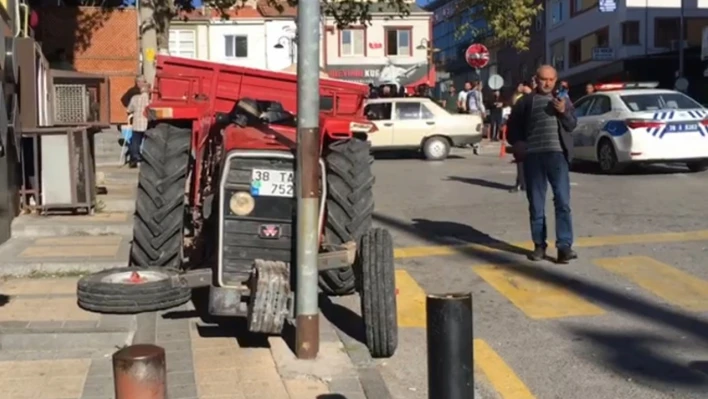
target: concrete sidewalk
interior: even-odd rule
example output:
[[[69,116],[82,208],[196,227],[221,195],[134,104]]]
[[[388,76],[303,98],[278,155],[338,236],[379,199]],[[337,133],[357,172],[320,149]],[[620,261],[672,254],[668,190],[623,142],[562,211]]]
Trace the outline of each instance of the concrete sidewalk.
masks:
[[[119,347],[133,343],[152,343],[164,347],[167,355],[168,389],[170,399],[200,398],[205,399],[227,398],[232,399],[268,398],[273,399],[301,399],[330,398],[363,399],[367,397],[360,382],[359,370],[354,366],[334,328],[325,318],[321,317],[321,348],[317,361],[297,361],[284,338],[258,336],[244,333],[243,325],[231,320],[227,321],[200,317],[203,295],[197,293],[193,302],[164,312],[143,314],[136,316],[100,315],[83,311],[76,304],[75,290],[76,278],[54,278],[32,279],[7,279],[0,284],[0,386],[4,387],[0,397],[10,399],[113,399],[113,380],[110,357]],[[374,399],[387,399],[379,395]]]

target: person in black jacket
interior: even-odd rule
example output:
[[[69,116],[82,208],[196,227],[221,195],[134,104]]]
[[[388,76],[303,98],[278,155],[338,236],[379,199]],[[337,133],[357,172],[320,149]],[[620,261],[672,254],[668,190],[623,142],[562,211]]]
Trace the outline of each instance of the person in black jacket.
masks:
[[[546,193],[549,182],[553,190],[555,211],[557,259],[558,263],[567,263],[578,256],[572,249],[573,233],[570,200],[569,166],[572,160],[573,152],[571,132],[575,129],[577,122],[571,101],[565,96],[558,96],[556,88],[557,80],[557,72],[551,65],[543,65],[537,70],[536,77],[537,87],[536,91],[519,99],[512,110],[508,123],[508,137],[515,159],[524,163],[524,173],[527,197],[529,204],[531,235],[534,243],[534,251],[527,257],[535,261],[545,258],[547,246],[545,209]]]

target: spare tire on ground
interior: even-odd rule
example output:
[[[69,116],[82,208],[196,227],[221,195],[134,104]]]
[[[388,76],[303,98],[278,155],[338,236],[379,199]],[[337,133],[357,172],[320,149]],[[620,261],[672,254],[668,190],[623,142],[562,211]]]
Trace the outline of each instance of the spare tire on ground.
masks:
[[[173,278],[178,277],[178,272],[168,269],[155,267],[149,268],[124,267],[106,270],[83,277],[78,281],[77,290],[78,304],[82,309],[99,313],[132,314],[169,309],[183,304],[191,299],[191,289],[183,286],[173,286]]]

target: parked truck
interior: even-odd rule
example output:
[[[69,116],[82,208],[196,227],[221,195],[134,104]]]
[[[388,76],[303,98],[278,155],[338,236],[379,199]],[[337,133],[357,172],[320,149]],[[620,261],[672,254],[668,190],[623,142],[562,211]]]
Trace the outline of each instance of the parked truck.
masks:
[[[139,180],[130,267],[108,270],[80,279],[77,290],[79,304],[86,310],[113,313],[135,313],[165,309],[188,302],[193,287],[209,287],[209,313],[221,316],[246,317],[251,332],[279,334],[287,321],[294,317],[294,285],[292,281],[296,235],[296,207],[295,152],[297,145],[297,75],[160,55],[152,100],[147,112],[151,122],[145,138]],[[391,357],[397,346],[396,302],[392,239],[388,230],[372,227],[374,203],[369,134],[376,134],[376,126],[365,119],[362,107],[369,88],[361,84],[325,78],[320,80],[319,180],[320,288],[329,295],[359,294],[368,347],[373,357]]]

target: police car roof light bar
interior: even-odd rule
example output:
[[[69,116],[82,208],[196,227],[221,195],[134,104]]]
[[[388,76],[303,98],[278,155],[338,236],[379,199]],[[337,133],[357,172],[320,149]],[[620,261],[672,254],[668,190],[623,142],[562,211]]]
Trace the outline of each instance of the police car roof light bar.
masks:
[[[598,91],[606,91],[628,89],[651,89],[659,87],[659,82],[623,82],[621,83],[606,83],[595,85],[595,89]]]

